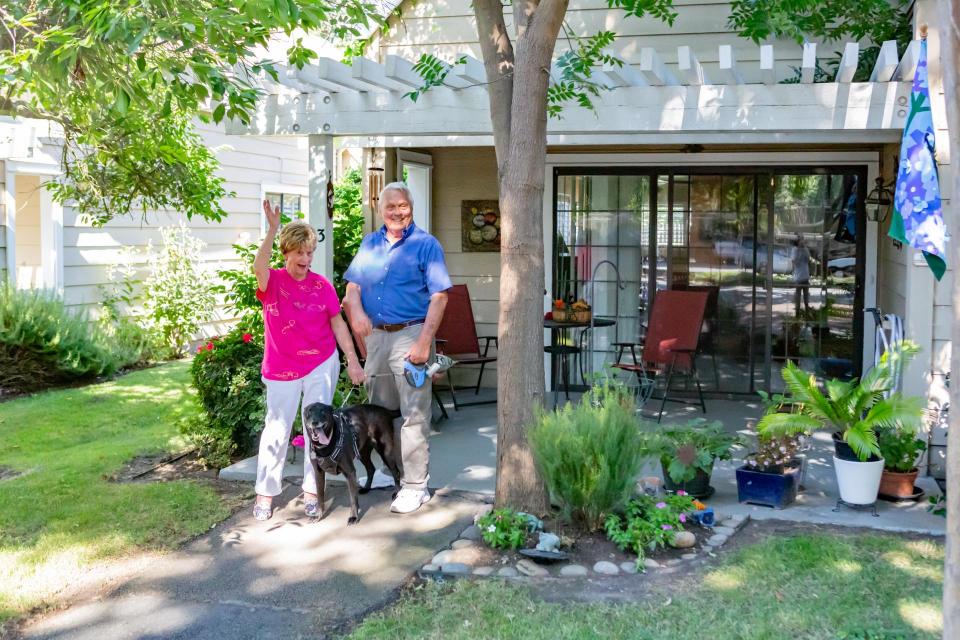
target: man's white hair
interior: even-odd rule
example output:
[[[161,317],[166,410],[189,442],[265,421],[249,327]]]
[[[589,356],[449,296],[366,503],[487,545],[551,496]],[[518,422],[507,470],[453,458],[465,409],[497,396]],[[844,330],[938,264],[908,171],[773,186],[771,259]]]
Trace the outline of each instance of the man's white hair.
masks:
[[[412,210],[414,206],[414,201],[412,193],[406,183],[401,181],[395,181],[384,186],[380,193],[378,203],[379,201],[379,208],[383,206],[384,198],[385,194],[389,191],[399,191],[403,192]]]

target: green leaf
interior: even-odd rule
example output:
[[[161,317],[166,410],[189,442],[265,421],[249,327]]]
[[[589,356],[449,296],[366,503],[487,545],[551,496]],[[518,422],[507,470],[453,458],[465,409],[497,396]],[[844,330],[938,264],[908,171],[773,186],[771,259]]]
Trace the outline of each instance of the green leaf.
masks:
[[[219,123],[223,118],[225,111],[226,106],[224,103],[220,103],[214,110],[212,116],[214,122]]]
[[[127,113],[130,102],[130,97],[126,90],[122,88],[120,88],[115,99],[114,108],[119,114],[124,115]]]

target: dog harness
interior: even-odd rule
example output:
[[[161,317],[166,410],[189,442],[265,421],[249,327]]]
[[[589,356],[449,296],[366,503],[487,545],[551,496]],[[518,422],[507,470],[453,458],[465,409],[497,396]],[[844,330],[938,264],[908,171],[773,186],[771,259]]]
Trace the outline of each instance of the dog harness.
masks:
[[[336,470],[341,455],[348,445],[352,453],[350,460],[359,458],[359,452],[356,434],[350,422],[346,420],[342,412],[338,410],[333,412],[333,418],[337,427],[338,434],[335,440],[319,451],[314,450],[318,462],[325,471],[332,473],[340,473]],[[346,442],[346,431],[350,432],[350,444]]]

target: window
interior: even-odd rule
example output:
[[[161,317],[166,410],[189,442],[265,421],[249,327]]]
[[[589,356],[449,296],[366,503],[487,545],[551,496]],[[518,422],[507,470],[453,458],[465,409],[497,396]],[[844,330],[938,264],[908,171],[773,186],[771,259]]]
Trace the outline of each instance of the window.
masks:
[[[308,213],[308,207],[307,188],[291,185],[261,185],[262,198],[268,201],[274,207],[279,206],[282,213],[292,219],[297,218],[300,213],[305,220]],[[260,225],[261,235],[266,233],[266,219],[260,210]]]

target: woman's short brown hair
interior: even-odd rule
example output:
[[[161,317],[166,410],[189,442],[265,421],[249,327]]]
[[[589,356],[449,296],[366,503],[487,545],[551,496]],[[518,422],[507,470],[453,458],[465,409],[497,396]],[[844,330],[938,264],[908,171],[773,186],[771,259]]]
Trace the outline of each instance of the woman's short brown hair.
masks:
[[[289,223],[283,227],[280,233],[280,250],[282,254],[297,250],[304,247],[310,247],[315,249],[317,242],[317,233],[311,225],[301,220],[296,220]]]

